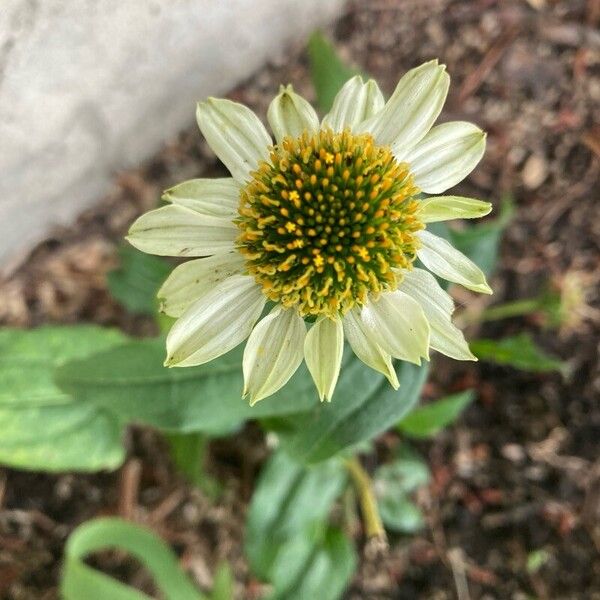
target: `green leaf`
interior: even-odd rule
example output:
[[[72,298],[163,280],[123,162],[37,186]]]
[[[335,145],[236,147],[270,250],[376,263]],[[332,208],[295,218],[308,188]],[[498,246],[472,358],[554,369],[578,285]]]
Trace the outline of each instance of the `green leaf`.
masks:
[[[449,240],[455,247],[473,260],[482,270],[486,275],[490,275],[497,265],[500,242],[506,228],[512,219],[514,212],[514,202],[509,198],[505,198],[502,203],[499,216],[495,219],[486,221],[480,224],[468,226],[461,230],[449,229]]]
[[[423,529],[425,525],[424,518],[422,512],[416,504],[407,498],[401,496],[397,497],[387,496],[379,502],[379,509],[382,520],[386,528],[392,531],[408,534],[415,533]]]
[[[153,315],[157,312],[157,303],[156,295],[160,287],[172,268],[169,264],[162,259],[142,252],[127,244],[119,248],[120,264],[119,268],[110,272],[107,277],[108,288],[112,296],[122,304],[129,312]]]
[[[306,467],[294,461],[283,450],[274,453],[264,467],[253,495],[247,521],[245,550],[253,572],[260,577],[270,580],[274,563],[279,555],[281,546],[301,534],[300,548],[305,548],[315,531],[324,526],[333,502],[341,492],[346,479],[346,472],[341,463],[336,459],[311,467]],[[296,568],[300,568],[300,561],[295,561]],[[291,562],[287,570],[295,568]]]
[[[215,499],[221,494],[221,487],[218,481],[206,472],[204,468],[204,464],[209,438],[204,434],[199,432],[183,433],[177,433],[171,432],[166,434],[171,457],[177,468],[191,484],[199,488],[211,499]]]
[[[537,573],[552,557],[552,556],[548,550],[542,548],[537,550],[532,551],[527,555],[526,569],[528,573],[533,574]]]
[[[524,371],[539,372],[562,371],[565,367],[565,363],[547,354],[539,348],[528,333],[523,333],[518,335],[504,338],[500,340],[482,339],[472,341],[470,345],[472,351],[479,359],[516,368]]]
[[[132,422],[145,423],[167,431],[186,432],[200,431],[213,435],[229,432],[246,420],[295,416],[279,424],[288,428],[284,441],[294,455],[307,462],[317,462],[369,439],[396,423],[416,402],[426,375],[426,366],[420,368],[399,363],[398,370],[402,385],[400,391],[394,391],[383,377],[365,366],[348,351],[346,355],[334,401],[330,404],[319,404],[310,374],[303,365],[280,392],[252,407],[241,397],[242,386],[241,347],[203,366],[181,369],[163,367],[165,341],[157,339],[131,342],[84,359],[68,362],[56,371],[55,380],[63,391],[77,398],[80,403],[104,410],[124,425]]]
[[[204,600],[205,596],[199,593],[191,582],[179,567],[177,559],[169,547],[150,531],[117,518],[104,518],[91,521],[77,528],[66,543],[65,560],[61,583],[61,596],[66,600],[152,600],[148,596],[92,568],[84,562],[90,554],[110,548],[124,550],[137,558],[152,575],[165,600]]]
[[[185,432],[201,431],[215,435],[230,431],[247,419],[294,414],[311,408],[319,402],[312,381],[305,368],[301,367],[292,380],[278,393],[252,407],[241,397],[242,385],[241,361],[243,349],[239,347],[222,357],[199,367],[179,368],[167,368],[163,366],[165,351],[164,339],[152,339],[133,342],[83,360],[70,362],[57,370],[56,379],[59,386],[82,402],[103,408],[124,422],[140,422],[166,430]]]
[[[183,369],[163,367],[165,341],[158,339],[132,342],[85,359],[70,362],[58,368],[55,377],[60,389],[78,399],[80,403],[103,409],[124,424],[135,422],[148,424],[167,431],[186,432],[200,431],[214,435],[222,434],[250,419],[295,416],[282,423],[289,429],[285,441],[291,452],[308,463],[323,460],[346,448],[370,439],[398,421],[416,402],[426,374],[426,369],[400,364],[398,368],[402,384],[400,391],[394,391],[383,377],[365,366],[348,351],[343,366],[334,403],[320,404],[311,378],[304,365],[280,392],[252,407],[242,397],[241,347],[203,366]]]
[[[333,528],[328,528],[315,545],[307,536],[298,535],[282,546],[272,569],[273,574],[272,581],[275,591],[268,599],[272,600],[304,600],[308,599],[337,600],[341,598],[356,567],[357,561],[355,549],[352,544],[342,532]]]
[[[7,328],[0,329],[0,358],[21,358],[35,360],[47,364],[59,365],[69,360],[88,356],[95,352],[114,347],[127,341],[128,337],[116,329],[104,328],[92,325],[83,325],[65,326],[45,326],[30,330]]]
[[[318,405],[311,411],[280,423],[282,442],[287,451],[298,460],[308,463],[314,463],[329,458],[344,450],[374,437],[396,423],[413,408],[418,399],[429,369],[425,364],[420,367],[402,362],[396,363],[396,369],[401,386],[399,390],[394,390],[383,376],[366,366],[347,351],[340,378],[332,402]]]
[[[210,598],[212,600],[234,600],[234,583],[231,569],[227,563],[223,562],[218,566],[214,579],[212,592]]]
[[[355,75],[357,71],[345,65],[338,55],[333,45],[320,31],[313,33],[309,40],[308,51],[311,78],[316,92],[318,107],[325,113],[329,111],[333,103],[335,96],[346,81]]]
[[[412,411],[401,420],[398,425],[398,429],[403,433],[416,438],[422,438],[433,437],[443,428],[456,420],[463,410],[472,402],[474,395],[473,390],[468,390],[463,392],[451,395],[439,400],[417,408]]]
[[[53,383],[53,373],[55,368],[70,359],[87,356],[96,351],[122,344],[127,338],[118,331],[90,326],[50,326],[32,330],[4,329],[0,330],[0,401],[0,463],[19,468],[52,471],[75,470],[97,470],[103,468],[116,468],[125,457],[121,442],[122,430],[118,422],[107,413],[93,406],[80,404]]]
[[[327,521],[333,503],[343,490],[347,475],[343,463],[336,458],[308,468],[294,461],[282,451],[276,451],[263,468],[248,513],[245,550],[252,570],[255,574],[273,585],[274,593],[270,596],[271,600],[303,600],[307,598],[318,598],[322,600],[336,600],[341,597],[357,562],[353,546],[341,533],[328,527]]]
[[[428,468],[425,462],[413,452],[403,449],[394,461],[378,468],[374,476],[374,488],[378,503],[381,518],[387,528],[397,532],[412,533],[421,529],[424,524],[423,517],[418,507],[407,497],[418,488],[428,484],[430,476]]]

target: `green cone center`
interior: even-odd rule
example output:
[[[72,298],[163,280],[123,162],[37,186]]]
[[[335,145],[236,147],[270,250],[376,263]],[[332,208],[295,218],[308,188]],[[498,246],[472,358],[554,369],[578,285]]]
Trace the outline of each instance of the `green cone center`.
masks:
[[[398,280],[392,269],[410,268],[419,246],[416,234],[423,226],[416,216],[418,204],[416,200],[419,190],[415,185],[407,164],[396,162],[389,147],[376,145],[370,134],[335,133],[327,129],[312,135],[306,133],[298,138],[287,138],[271,149],[270,160],[261,163],[241,193],[238,224],[240,231],[237,242],[240,250],[246,258],[248,269],[269,299],[289,308],[294,307],[304,316],[344,314],[354,306],[364,304],[369,295],[397,289]]]

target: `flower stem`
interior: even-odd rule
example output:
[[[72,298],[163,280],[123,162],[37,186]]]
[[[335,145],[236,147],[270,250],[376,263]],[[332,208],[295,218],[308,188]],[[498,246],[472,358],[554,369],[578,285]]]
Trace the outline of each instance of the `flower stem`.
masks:
[[[528,315],[538,312],[548,313],[553,309],[553,305],[557,302],[555,298],[549,295],[535,298],[522,299],[505,303],[478,311],[465,311],[460,317],[462,322],[466,325],[487,322]]]
[[[531,299],[523,299],[509,302],[486,309],[481,313],[480,318],[483,321],[491,321],[514,317],[527,315],[537,311],[543,307],[540,298],[533,298]]]
[[[378,538],[385,540],[386,536],[382,521],[379,513],[371,479],[357,458],[355,457],[345,460],[345,466],[349,472],[356,490],[363,518],[366,536],[370,538]]]

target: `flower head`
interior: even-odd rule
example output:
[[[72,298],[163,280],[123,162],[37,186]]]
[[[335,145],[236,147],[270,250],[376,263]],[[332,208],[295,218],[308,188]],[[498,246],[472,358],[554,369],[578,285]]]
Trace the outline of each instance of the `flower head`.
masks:
[[[432,348],[457,359],[474,360],[461,332],[450,322],[454,304],[430,272],[475,291],[491,293],[481,269],[443,239],[425,230],[427,223],[451,219],[480,217],[491,211],[490,203],[456,196],[421,197],[422,192],[438,195],[460,181],[476,166],[485,149],[485,133],[468,122],[451,122],[433,127],[447,95],[449,78],[444,68],[434,60],[406,73],[387,103],[375,82],[354,77],[340,90],[328,115],[320,122],[313,108],[289,86],[282,88],[268,109],[268,120],[275,137],[274,143],[259,119],[244,105],[212,98],[198,105],[197,118],[202,133],[233,177],[189,180],[165,192],[166,206],[143,215],[131,226],[128,241],[143,251],[161,255],[203,257],[177,266],[159,292],[164,312],[178,318],[167,339],[167,366],[188,366],[206,363],[247,340],[243,361],[245,392],[253,403],[281,389],[305,359],[322,400],[331,400],[340,368],[345,337],[360,360],[384,374],[395,388],[399,385],[391,360],[397,358],[419,364]],[[429,271],[413,266],[417,258]],[[268,302],[272,310],[260,319]]]

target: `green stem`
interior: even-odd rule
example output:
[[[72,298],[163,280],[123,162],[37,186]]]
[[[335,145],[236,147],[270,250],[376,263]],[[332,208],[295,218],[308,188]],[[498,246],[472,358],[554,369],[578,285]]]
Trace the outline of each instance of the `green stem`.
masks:
[[[218,482],[207,474],[204,469],[204,465],[209,439],[203,434],[198,432],[186,433],[174,433],[170,432],[165,434],[169,443],[170,453],[174,463],[179,470],[186,478],[191,483],[206,493],[209,497],[214,498],[218,496],[220,489]]]
[[[461,320],[466,324],[480,323],[527,315],[534,313],[544,308],[543,300],[539,298],[529,298],[510,302],[488,308],[481,311],[467,311],[461,316]]]
[[[526,315],[536,312],[541,308],[541,303],[539,298],[534,298],[532,299],[522,299],[506,303],[486,309],[481,313],[480,318],[483,321],[489,321]]]
[[[379,513],[371,479],[356,457],[345,460],[345,465],[350,474],[357,493],[367,537],[385,539],[386,536],[382,521]]]

